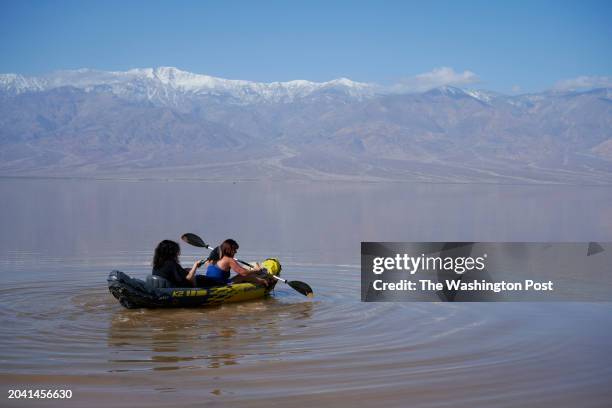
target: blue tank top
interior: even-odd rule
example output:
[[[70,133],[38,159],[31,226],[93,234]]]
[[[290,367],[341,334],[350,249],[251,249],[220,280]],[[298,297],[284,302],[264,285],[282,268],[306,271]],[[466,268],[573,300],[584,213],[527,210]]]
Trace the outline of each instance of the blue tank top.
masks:
[[[207,267],[206,276],[207,278],[212,279],[220,283],[226,284],[229,283],[230,271],[225,271],[220,268],[215,264],[211,264]]]

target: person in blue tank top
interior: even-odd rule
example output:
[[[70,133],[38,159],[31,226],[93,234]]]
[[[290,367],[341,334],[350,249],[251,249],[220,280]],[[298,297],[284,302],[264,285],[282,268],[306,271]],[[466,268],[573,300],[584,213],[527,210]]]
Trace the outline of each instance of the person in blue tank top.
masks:
[[[213,257],[207,260],[208,266],[206,272],[206,279],[211,282],[221,285],[225,285],[231,283],[241,283],[248,282],[268,286],[268,280],[256,276],[262,269],[257,265],[256,269],[251,270],[241,267],[234,257],[239,247],[237,242],[232,239],[226,239],[218,248],[218,257]],[[237,274],[234,278],[230,279],[230,270],[234,270]]]

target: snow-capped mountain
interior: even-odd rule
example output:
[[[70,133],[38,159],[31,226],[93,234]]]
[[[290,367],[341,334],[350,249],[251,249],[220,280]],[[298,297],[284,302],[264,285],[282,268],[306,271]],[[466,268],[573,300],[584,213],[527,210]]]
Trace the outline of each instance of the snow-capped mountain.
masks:
[[[32,77],[13,74],[0,75],[0,175],[127,175],[141,177],[176,175],[193,177],[199,167],[207,177],[268,178],[286,179],[290,177],[462,181],[533,181],[612,183],[612,91],[608,89],[574,92],[551,91],[514,96],[447,86],[416,92],[341,79],[320,83],[300,80],[268,83],[224,79],[167,68],[111,72],[83,69]]]
[[[234,102],[244,104],[263,102],[288,102],[320,92],[336,92],[358,99],[371,96],[375,93],[376,87],[370,84],[357,82],[342,78],[326,82],[315,82],[303,80],[296,80],[285,82],[262,83],[243,80],[231,80],[183,71],[173,67],[134,69],[126,71],[104,71],[85,69],[60,71],[38,77],[13,74],[0,74],[0,91],[15,95],[27,92],[38,92],[68,86],[80,89],[87,92],[106,90],[123,97],[173,104],[183,97],[211,96],[229,98]]]

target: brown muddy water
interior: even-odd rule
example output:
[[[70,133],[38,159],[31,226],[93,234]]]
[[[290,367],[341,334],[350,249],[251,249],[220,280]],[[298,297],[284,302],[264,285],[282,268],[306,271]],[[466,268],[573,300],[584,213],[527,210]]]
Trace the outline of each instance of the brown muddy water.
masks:
[[[360,303],[360,241],[612,241],[612,189],[606,187],[547,185],[538,186],[390,184],[154,182],[0,179],[0,278],[0,382],[3,394],[0,406],[302,406],[315,404],[325,406],[505,407],[530,406],[604,407],[612,405],[612,303]],[[125,310],[108,292],[105,281],[109,271],[116,268],[142,279],[148,272],[153,247],[160,239],[177,239],[183,232],[196,232],[212,244],[231,236],[241,243],[240,258],[259,260],[272,255],[281,259],[285,278],[307,281],[317,296],[310,300],[280,284],[270,299],[210,308],[166,310]],[[8,400],[9,389],[71,389],[71,400]],[[203,254],[183,244],[182,262],[185,266]]]

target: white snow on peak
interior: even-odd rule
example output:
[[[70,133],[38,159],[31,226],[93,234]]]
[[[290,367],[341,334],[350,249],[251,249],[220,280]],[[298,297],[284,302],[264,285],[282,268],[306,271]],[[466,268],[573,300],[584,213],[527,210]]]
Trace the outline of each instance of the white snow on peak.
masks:
[[[442,93],[450,95],[461,95],[466,93],[461,89],[452,86],[444,85],[445,86],[438,87],[437,90],[438,90]]]
[[[157,68],[137,68],[126,71],[104,71],[84,69],[59,71],[38,77],[30,77],[14,74],[0,74],[0,90],[16,94],[49,90],[65,86],[70,86],[88,91],[103,87],[118,95],[155,100],[171,99],[175,100],[183,96],[203,96],[210,95],[231,97],[240,103],[262,102],[288,102],[300,97],[305,97],[317,91],[337,90],[353,97],[361,98],[374,94],[375,85],[355,82],[345,78],[341,78],[326,82],[313,82],[304,80],[264,83],[241,80],[226,79],[184,71],[173,67],[159,67]]]
[[[328,84],[338,85],[342,85],[348,87],[360,88],[368,84],[366,84],[355,82],[347,78],[342,77],[328,82]]]
[[[443,85],[429,90],[424,93],[429,94],[440,95],[453,96],[472,96],[462,89],[452,86],[447,85]]]
[[[465,90],[466,93],[472,97],[476,99],[484,102],[489,103],[494,99],[499,96],[499,95],[492,92],[480,90]]]
[[[40,91],[44,89],[44,85],[41,81],[36,78],[29,78],[22,75],[16,74],[0,74],[0,90],[4,90],[8,91],[12,93],[20,93],[28,91]]]

